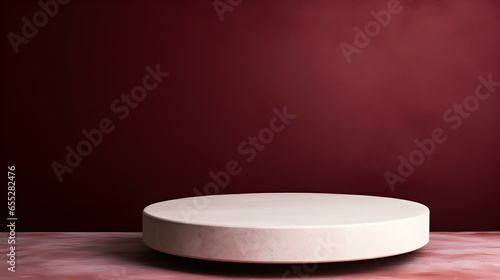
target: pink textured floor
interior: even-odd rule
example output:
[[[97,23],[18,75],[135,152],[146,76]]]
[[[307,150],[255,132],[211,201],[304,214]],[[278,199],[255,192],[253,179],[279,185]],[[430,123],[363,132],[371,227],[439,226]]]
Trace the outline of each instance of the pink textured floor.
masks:
[[[1,262],[0,279],[21,279],[25,280],[46,279],[66,280],[77,279],[87,280],[96,279],[150,280],[163,279],[271,279],[294,278],[333,279],[500,279],[500,232],[431,233],[431,242],[418,251],[398,256],[373,260],[303,266],[299,265],[270,265],[223,263],[182,258],[156,252],[143,245],[140,233],[17,233],[17,254],[16,273],[7,272],[6,253],[7,244],[2,241],[1,255],[5,258]]]

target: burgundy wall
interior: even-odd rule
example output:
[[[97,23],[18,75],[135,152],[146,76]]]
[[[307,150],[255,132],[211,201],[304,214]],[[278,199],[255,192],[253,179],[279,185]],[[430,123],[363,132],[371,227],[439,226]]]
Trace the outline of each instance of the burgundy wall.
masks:
[[[16,54],[8,38],[9,31],[22,36],[23,16],[32,21],[33,14],[41,9],[37,1],[3,1],[1,5],[1,95],[2,118],[1,153],[2,167],[16,165],[17,231],[140,231],[142,209],[148,204],[163,200],[194,195],[193,187],[204,193],[204,186],[212,181],[209,172],[222,170],[233,159],[241,170],[220,193],[291,191],[366,194],[410,199],[426,204],[431,210],[431,230],[500,230],[500,86],[479,86],[478,97],[474,97],[479,75],[500,82],[500,2],[492,0],[401,1],[390,22],[347,62],[339,45],[344,42],[353,46],[356,26],[362,29],[372,20],[371,10],[387,9],[388,0],[360,1],[244,1],[225,12],[221,21],[211,1],[72,1],[62,6]],[[67,146],[76,149],[79,142],[86,139],[82,131],[96,129],[104,118],[105,131],[101,143],[78,163],[74,157],[72,172],[63,174],[60,183],[53,169],[54,162],[66,165]],[[169,73],[133,110],[120,97],[143,83],[147,65],[154,69],[158,63],[161,72]],[[270,139],[270,120],[285,107],[294,118]],[[398,172],[399,155],[407,161],[411,153],[417,166],[411,175]],[[440,143],[426,141],[429,155],[419,152],[413,140],[429,138],[436,127]],[[266,145],[250,147],[248,138],[260,132]],[[387,170],[398,178],[391,191],[384,174]],[[280,120],[272,123],[275,131],[282,128]],[[145,81],[152,87],[156,80]]]

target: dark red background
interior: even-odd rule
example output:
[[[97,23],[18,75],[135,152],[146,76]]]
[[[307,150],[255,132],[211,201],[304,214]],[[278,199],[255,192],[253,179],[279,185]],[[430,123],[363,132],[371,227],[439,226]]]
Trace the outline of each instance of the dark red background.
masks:
[[[423,203],[431,208],[431,230],[500,230],[500,88],[454,132],[442,119],[443,112],[473,93],[479,76],[491,74],[500,81],[500,1],[401,1],[404,8],[379,35],[348,65],[339,48],[342,41],[352,44],[355,26],[363,27],[372,18],[369,12],[386,8],[388,1],[244,1],[220,21],[211,1],[74,1],[60,7],[59,13],[15,54],[7,38],[9,32],[20,33],[22,16],[30,18],[39,8],[37,1],[3,1],[1,5],[1,97],[2,119],[1,151],[2,167],[16,165],[18,231],[141,231],[141,210],[149,203],[193,195],[192,187],[201,188],[210,181],[209,172],[223,169],[227,161],[234,159],[241,163],[243,170],[221,193],[295,191],[364,194],[405,198]],[[84,138],[80,130],[96,128],[103,117],[112,118],[117,128],[70,174],[59,183],[50,165],[54,161],[64,162],[66,144],[74,147]],[[396,172],[398,155],[407,156],[415,147],[413,140],[427,138],[435,127],[444,128],[449,138],[403,183],[398,183],[392,193],[383,176],[386,170]],[[171,75],[121,122],[110,109],[111,102],[140,83],[146,72],[144,68],[157,64]],[[273,109],[285,106],[297,117],[249,164],[237,151],[238,144],[268,125]]]

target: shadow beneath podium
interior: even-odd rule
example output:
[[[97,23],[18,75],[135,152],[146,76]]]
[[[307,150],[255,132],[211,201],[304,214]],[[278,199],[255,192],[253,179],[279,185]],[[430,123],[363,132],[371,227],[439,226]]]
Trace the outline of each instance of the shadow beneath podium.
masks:
[[[369,260],[315,264],[257,264],[208,261],[175,256],[156,251],[143,244],[142,235],[138,234],[135,236],[124,236],[109,238],[105,238],[97,242],[102,243],[95,247],[109,257],[122,261],[131,262],[141,266],[193,274],[249,279],[272,278],[297,278],[333,276],[347,276],[353,274],[373,273],[379,271],[390,275],[390,271],[394,269],[401,271],[401,266],[410,263],[416,259],[420,253],[417,251],[395,256]],[[92,240],[95,246],[96,240]]]

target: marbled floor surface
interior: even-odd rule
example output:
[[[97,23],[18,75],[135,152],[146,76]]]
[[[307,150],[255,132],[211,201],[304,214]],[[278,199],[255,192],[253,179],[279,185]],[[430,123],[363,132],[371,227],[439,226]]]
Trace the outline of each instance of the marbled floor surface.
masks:
[[[172,256],[154,251],[143,244],[141,233],[25,233],[21,232],[16,234],[16,273],[7,271],[7,242],[1,242],[1,254],[3,258],[0,268],[0,279],[20,279],[27,280],[46,279],[64,280],[79,279],[85,280],[100,279],[147,280],[172,279],[176,280],[189,279],[269,279],[296,278],[329,279],[500,279],[500,232],[432,232],[429,244],[417,251],[397,256],[373,260],[313,265],[290,265],[244,264],[204,261]]]

